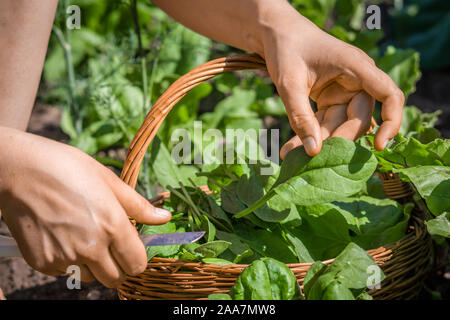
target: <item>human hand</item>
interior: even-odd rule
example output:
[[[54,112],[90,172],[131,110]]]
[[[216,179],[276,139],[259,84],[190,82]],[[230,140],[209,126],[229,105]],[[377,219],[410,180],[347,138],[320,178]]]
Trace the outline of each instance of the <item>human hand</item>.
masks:
[[[308,155],[315,155],[320,151],[323,139],[329,136],[345,136],[353,139],[362,134],[370,124],[375,99],[383,103],[381,114],[383,121],[375,137],[375,149],[382,150],[389,139],[394,137],[400,126],[404,99],[404,95],[388,75],[376,67],[372,59],[359,49],[335,38],[320,29],[300,14],[285,0],[191,0],[187,1],[167,0],[153,0],[154,3],[182,23],[195,31],[214,39],[245,50],[255,52],[265,59],[269,73],[285,105],[291,126],[298,137],[284,148],[284,152],[288,151],[293,142],[304,144]],[[318,103],[319,118],[327,119],[320,124],[311,108],[309,101],[309,96]],[[333,108],[336,105],[346,105],[344,118],[343,107]],[[339,116],[339,122],[334,119]]]
[[[374,61],[362,51],[325,33],[291,7],[286,6],[273,13],[267,12],[265,17],[268,26],[261,34],[262,43],[259,54],[265,58],[268,70],[285,105],[291,126],[297,135],[282,148],[281,157],[283,158],[289,150],[301,144],[305,145],[306,152],[310,155],[316,155],[321,149],[322,141],[330,136],[341,136],[354,140],[365,132],[370,126],[375,99],[383,103],[381,114],[383,121],[375,137],[375,149],[382,150],[388,141],[396,135],[401,123],[404,95],[388,75],[376,67]],[[315,116],[309,102],[309,97],[317,103],[318,111]]]
[[[353,141],[363,134],[371,130],[376,124],[371,117],[373,110],[374,100],[363,91],[355,94],[350,104],[342,104],[332,105],[318,110],[315,114],[315,116],[320,127],[321,139],[324,140],[330,137],[344,137]],[[280,151],[281,158],[284,159],[288,152],[297,147],[304,144],[297,134],[283,145]]]
[[[125,274],[136,275],[144,271],[147,264],[146,252],[136,230],[129,221],[127,215],[144,224],[164,224],[172,218],[168,211],[151,206],[148,201],[123,182],[112,172],[87,155],[72,147],[19,131],[0,127],[0,156],[2,163],[0,170],[0,206],[4,219],[17,243],[24,258],[31,267],[46,274],[56,276],[65,274],[68,265],[79,265],[81,272],[81,280],[86,281],[98,280],[108,287],[116,287],[125,278]]]

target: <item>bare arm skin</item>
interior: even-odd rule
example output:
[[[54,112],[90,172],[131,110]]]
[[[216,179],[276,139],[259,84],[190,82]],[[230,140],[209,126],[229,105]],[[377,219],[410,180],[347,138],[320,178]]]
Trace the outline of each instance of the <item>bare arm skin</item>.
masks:
[[[161,224],[171,220],[171,214],[165,210],[157,209],[122,181],[111,171],[78,149],[24,132],[32,109],[39,82],[57,2],[56,0],[0,0],[0,210],[27,263],[38,271],[54,276],[65,274],[68,266],[77,264],[80,268],[82,281],[98,280],[108,287],[116,287],[125,278],[125,274],[135,275],[144,271],[147,264],[146,252],[135,228],[130,224],[127,215],[145,224]]]
[[[22,130],[26,129],[34,102],[46,54],[49,37],[53,22],[56,9],[57,1],[51,0],[40,1],[18,0],[1,0],[0,6],[0,126],[7,126]]]
[[[389,139],[394,137],[400,126],[404,101],[404,95],[387,74],[377,68],[371,58],[359,49],[343,42],[325,33],[300,14],[285,0],[153,0],[154,3],[174,18],[193,30],[211,38],[245,50],[253,51],[265,58],[270,76],[274,82],[285,105],[291,126],[297,135],[282,148],[281,153],[282,158],[291,148],[304,143],[308,155],[315,155],[320,151],[323,139],[332,136],[339,136],[354,139],[364,133],[369,127],[375,99],[383,102],[382,113],[383,122],[375,137],[375,147],[379,150],[383,149]],[[318,103],[318,112],[314,114],[309,103],[309,96]]]

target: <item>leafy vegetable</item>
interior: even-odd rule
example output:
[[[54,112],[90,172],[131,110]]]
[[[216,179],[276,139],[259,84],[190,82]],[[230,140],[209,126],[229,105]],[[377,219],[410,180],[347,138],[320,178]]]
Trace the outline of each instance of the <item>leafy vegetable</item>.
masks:
[[[320,262],[313,264],[308,271],[304,281],[304,289],[305,295],[308,300],[353,300],[361,294],[363,290],[369,286],[374,286],[381,282],[384,278],[384,274],[381,270],[367,253],[354,243],[350,243],[336,258],[329,267]],[[370,275],[374,274],[378,276],[373,283],[368,283]],[[362,297],[367,298],[364,294]]]
[[[295,276],[292,272],[285,264],[270,258],[263,258],[254,262],[242,271],[232,288],[229,295],[210,295],[208,299],[217,300],[297,300],[301,299],[301,292],[300,287]]]
[[[430,211],[436,216],[446,211],[450,211],[450,167],[446,166],[418,166],[418,167],[399,169],[395,170],[403,180],[412,182],[419,193],[425,200]]]
[[[450,213],[446,212],[445,212],[440,215],[434,219],[430,220],[426,222],[428,232],[432,235],[435,236],[440,236],[448,238],[450,238]]]
[[[352,241],[356,243],[365,249],[372,249],[384,244],[396,241],[402,238],[406,231],[410,213],[414,205],[410,204],[404,207],[396,201],[388,199],[376,199],[365,196],[358,198],[349,198],[329,205],[337,209],[345,218],[351,231],[353,232]]]
[[[385,55],[377,61],[377,66],[387,73],[402,90],[406,96],[414,91],[415,91],[415,84],[421,74],[419,68],[419,54],[411,49],[407,50],[397,49],[392,46],[388,46]]]
[[[187,185],[189,183],[188,178],[193,175],[191,172],[182,171],[173,161],[170,153],[166,146],[162,143],[158,137],[156,137],[152,144],[152,149],[150,157],[150,162],[152,163],[152,167],[157,179],[165,188],[168,186],[178,186],[180,182]],[[195,167],[191,167],[195,171]]]
[[[314,214],[314,208],[307,212],[300,210],[302,217],[302,223],[299,227],[293,228],[289,230],[290,235],[296,238],[301,244],[297,243],[309,254],[303,254],[304,258],[310,256],[311,258],[307,260],[301,260],[301,262],[309,262],[321,259],[327,259],[335,257],[338,253],[342,251],[351,240],[349,233],[349,228],[346,219],[339,211],[335,210],[316,211]]]
[[[420,135],[426,132],[427,129],[433,129],[434,126],[438,119],[438,117],[442,112],[439,110],[433,113],[423,113],[417,108],[413,106],[407,106],[403,108],[402,123],[399,131],[403,136],[408,137],[414,137],[419,139],[423,143],[432,142],[430,141],[423,141],[420,139]],[[440,135],[436,137],[438,139]]]
[[[299,211],[302,218],[301,225],[287,229],[288,237],[296,248],[302,252],[298,254],[300,262],[308,262],[332,258],[339,254],[349,242],[354,242],[366,250],[376,248],[381,245],[399,240],[404,236],[407,226],[412,205],[410,204],[404,207],[395,201],[387,199],[382,200],[364,196],[357,198],[352,198],[320,205],[302,207]]]
[[[215,241],[208,242],[199,246],[194,249],[194,252],[200,254],[202,257],[207,258],[214,258],[218,256],[228,248],[231,244],[232,243],[224,241],[219,240]]]
[[[257,228],[253,228],[245,225],[237,224],[234,229],[235,234],[255,252],[263,256],[270,257],[286,263],[293,263],[298,261],[295,252],[292,247],[290,247],[288,242],[280,235],[280,231],[274,231]]]
[[[148,260],[155,256],[168,257],[172,256],[178,252],[181,246],[179,245],[168,245],[164,246],[146,246],[147,256]],[[144,225],[140,232],[142,234],[153,234],[166,233],[185,232],[185,229],[181,227],[177,228],[176,224],[172,222],[169,222],[163,225],[155,226]]]
[[[379,169],[382,171],[392,171],[399,174],[400,178],[407,182],[411,182],[419,194],[425,201],[430,212],[436,216],[450,209],[450,140],[435,139],[431,142],[424,144],[411,137],[407,139],[400,134],[398,134],[391,146],[382,151],[373,151],[379,161]]]
[[[375,170],[377,162],[374,156],[366,149],[344,138],[335,137],[325,140],[321,152],[313,158],[307,155],[302,145],[289,152],[282,164],[278,178],[270,190],[250,207],[235,216],[237,218],[242,217],[256,210],[263,205],[276,194],[288,201],[300,205],[312,205],[337,200],[358,192]]]

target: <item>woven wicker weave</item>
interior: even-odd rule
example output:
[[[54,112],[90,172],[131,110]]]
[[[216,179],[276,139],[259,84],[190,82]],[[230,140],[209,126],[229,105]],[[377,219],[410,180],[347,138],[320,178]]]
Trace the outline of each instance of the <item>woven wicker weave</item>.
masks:
[[[146,271],[138,276],[133,277],[129,276],[126,280],[118,289],[119,299],[206,299],[209,294],[216,293],[227,293],[241,272],[247,266],[240,264],[223,266],[154,257],[149,261]],[[420,212],[413,212],[411,221],[407,235],[398,241],[373,250],[367,251],[382,269],[386,276],[382,283],[380,289],[374,289],[369,293],[376,299],[412,299],[419,292],[424,278],[431,262],[431,241],[424,227],[423,218]],[[136,184],[139,171],[144,155],[156,133],[168,113],[177,102],[181,100],[186,93],[197,85],[215,76],[225,72],[247,69],[265,69],[265,63],[263,59],[255,55],[240,55],[210,61],[194,69],[174,82],[168,89],[157,101],[152,108],[130,146],[121,176],[122,180],[134,188]],[[394,199],[407,198],[412,194],[411,188],[392,174],[380,174],[387,197]],[[301,286],[311,263],[297,263],[288,265],[295,274]],[[151,201],[155,205],[160,205],[170,194],[164,193]],[[323,263],[332,263],[332,259]]]

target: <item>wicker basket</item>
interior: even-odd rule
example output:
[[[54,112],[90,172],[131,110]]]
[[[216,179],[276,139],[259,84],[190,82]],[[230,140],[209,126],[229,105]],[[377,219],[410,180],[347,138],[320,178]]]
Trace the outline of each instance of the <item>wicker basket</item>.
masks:
[[[238,276],[247,265],[237,264],[223,266],[155,257],[150,260],[145,272],[137,276],[128,276],[118,289],[119,299],[206,299],[209,294],[216,293],[228,293]],[[374,289],[369,293],[376,299],[413,299],[420,290],[424,278],[430,266],[432,245],[423,223],[423,218],[420,212],[415,211],[412,216],[408,232],[405,237],[398,241],[379,248],[367,251],[382,269],[386,276],[382,283],[380,289]],[[213,60],[194,69],[174,82],[162,96],[156,101],[136,135],[129,148],[121,176],[122,180],[134,188],[136,184],[141,163],[148,148],[158,129],[168,113],[176,103],[182,99],[187,92],[199,84],[221,73],[246,69],[265,69],[265,61],[257,55],[239,55],[230,57]],[[392,174],[380,174],[386,194],[390,198],[395,199],[408,198],[412,193],[411,188]],[[288,265],[296,276],[301,286],[307,271],[312,263],[297,263]],[[170,194],[165,193],[152,200],[153,205],[160,205]],[[333,259],[323,262],[332,263]]]

